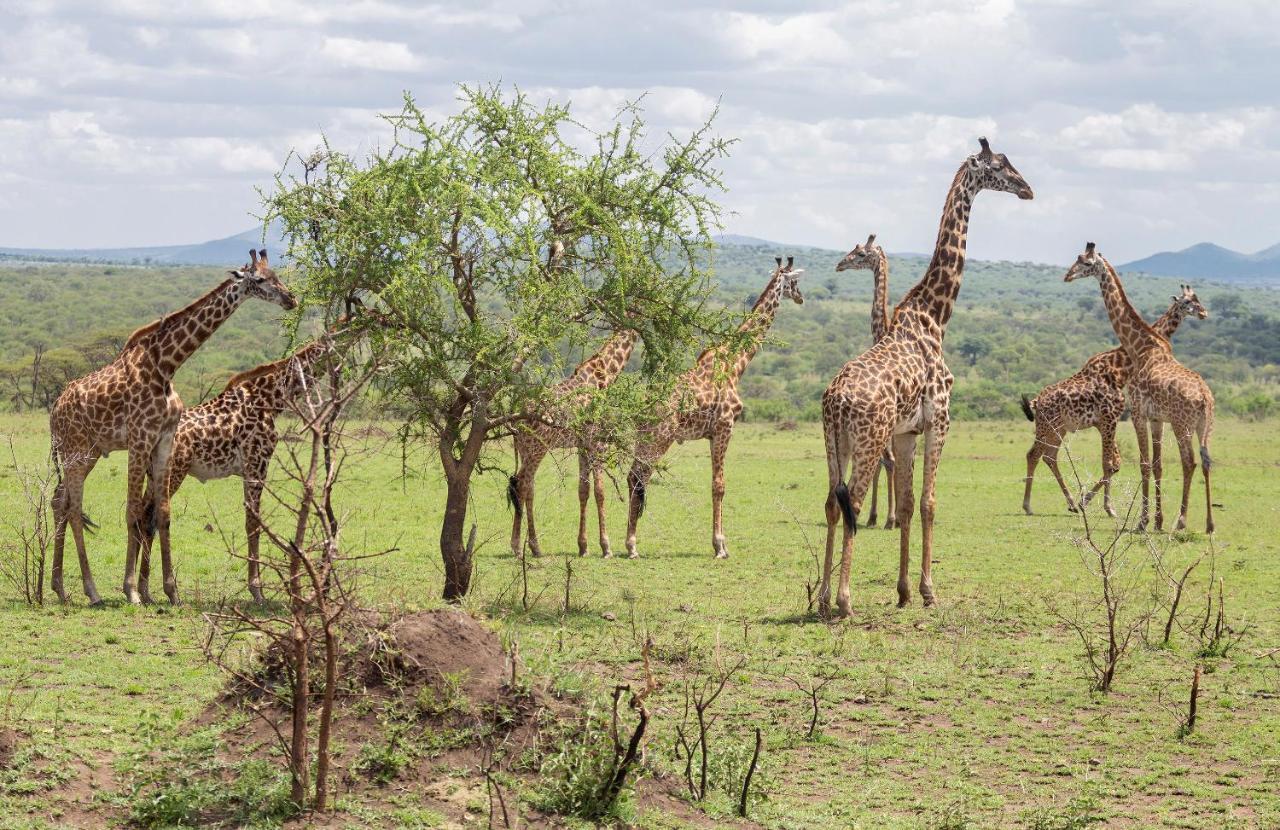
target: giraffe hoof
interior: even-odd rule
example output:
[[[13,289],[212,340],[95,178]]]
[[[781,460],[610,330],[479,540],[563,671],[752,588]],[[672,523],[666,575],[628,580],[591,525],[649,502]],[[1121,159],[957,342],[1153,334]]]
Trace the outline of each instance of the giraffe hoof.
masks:
[[[725,560],[729,558],[728,550],[721,550],[716,552],[714,558],[718,560]]]
[[[604,559],[612,559],[614,556],[611,550],[605,549],[607,550],[602,551],[601,558]]]
[[[928,608],[936,606],[936,598],[932,595],[926,595],[922,594],[922,601],[923,607]]]

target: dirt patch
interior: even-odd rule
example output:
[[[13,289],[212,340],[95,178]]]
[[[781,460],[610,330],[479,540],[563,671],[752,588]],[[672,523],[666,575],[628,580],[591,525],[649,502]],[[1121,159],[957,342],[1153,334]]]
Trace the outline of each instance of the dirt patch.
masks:
[[[16,752],[18,744],[18,735],[16,731],[11,728],[0,729],[0,770],[8,768]]]

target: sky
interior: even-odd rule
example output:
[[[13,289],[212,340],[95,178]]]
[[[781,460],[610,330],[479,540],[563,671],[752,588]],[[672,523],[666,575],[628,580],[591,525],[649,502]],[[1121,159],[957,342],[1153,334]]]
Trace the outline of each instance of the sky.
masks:
[[[694,129],[719,104],[716,132],[738,140],[725,164],[727,231],[783,242],[845,249],[874,232],[889,251],[929,252],[950,176],[983,134],[1014,163],[1037,192],[1031,203],[1000,193],[982,194],[973,211],[969,252],[974,258],[1069,262],[1089,239],[1117,263],[1207,240],[1250,253],[1280,241],[1280,3],[1270,0],[1205,3],[977,0],[828,2],[579,2],[567,0],[427,4],[372,0],[117,0],[0,0],[0,247],[104,247],[190,243],[225,236],[253,227],[261,196],[291,150],[307,152],[325,135],[334,147],[359,154],[387,139],[377,113],[397,110],[404,90],[440,117],[455,109],[457,84],[500,81],[543,99],[570,103],[578,120],[603,128],[623,103],[642,94],[655,140]]]

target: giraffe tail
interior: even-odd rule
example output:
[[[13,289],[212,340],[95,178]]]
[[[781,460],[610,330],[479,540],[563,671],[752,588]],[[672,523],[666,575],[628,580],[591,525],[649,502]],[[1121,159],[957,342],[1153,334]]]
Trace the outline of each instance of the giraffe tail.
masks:
[[[634,468],[628,474],[628,486],[636,506],[636,518],[638,519],[644,514],[646,499],[646,488],[644,480]]]
[[[835,497],[843,515],[846,527],[851,528],[855,536],[857,531],[856,519],[847,485],[842,480],[836,487],[834,491]]]
[[[507,500],[509,505],[514,511],[516,519],[522,518],[522,507],[519,496],[519,481],[517,475],[511,475],[508,480],[507,493]]]
[[[1025,393],[1021,395],[1021,407],[1028,421],[1034,422],[1035,418],[1034,401]]]

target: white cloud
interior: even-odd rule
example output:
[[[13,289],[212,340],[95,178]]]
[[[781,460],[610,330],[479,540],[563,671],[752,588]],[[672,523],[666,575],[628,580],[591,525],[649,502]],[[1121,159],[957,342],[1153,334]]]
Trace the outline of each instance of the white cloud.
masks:
[[[645,5],[519,0],[423,5],[405,0],[116,0],[4,0],[6,35],[0,42],[0,180],[5,182],[0,244],[85,245],[195,240],[238,230],[289,149],[310,150],[324,133],[337,147],[361,154],[389,138],[377,112],[397,109],[406,88],[435,119],[456,110],[454,81],[516,83],[536,100],[572,101],[574,116],[598,128],[641,93],[652,143],[692,130],[721,102],[718,132],[741,139],[724,165],[732,230],[770,238],[838,246],[875,229],[892,250],[931,247],[945,185],[979,134],[1009,156],[1038,191],[1032,204],[993,194],[974,210],[973,255],[1044,259],[1106,229],[1109,254],[1119,260],[1209,237],[1234,248],[1259,249],[1280,239],[1280,228],[1256,207],[1280,202],[1280,62],[1273,61],[1280,3],[1239,0],[1230,9],[1162,0],[1117,4],[1096,0],[1028,4],[1007,0],[888,0],[722,3],[717,0],[657,0]]]
[[[342,37],[325,37],[320,53],[340,66],[383,71],[409,71],[419,68],[422,64],[405,43],[374,40],[364,40]]]

